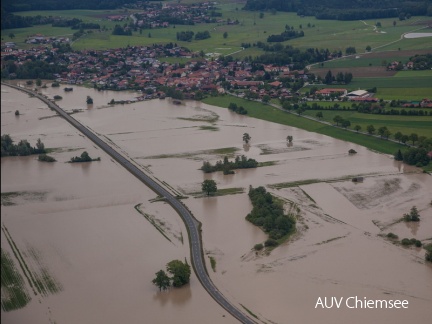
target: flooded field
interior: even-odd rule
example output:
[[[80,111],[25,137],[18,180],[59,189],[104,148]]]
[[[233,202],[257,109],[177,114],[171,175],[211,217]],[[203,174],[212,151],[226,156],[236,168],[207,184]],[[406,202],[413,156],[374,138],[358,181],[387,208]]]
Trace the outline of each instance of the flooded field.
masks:
[[[112,106],[106,105],[111,99],[126,100],[138,95],[131,93],[103,92],[76,87],[72,93],[50,87],[41,91],[48,96],[61,95],[60,107],[74,113],[76,119],[93,130],[173,191],[189,197],[183,201],[201,222],[205,254],[216,261],[215,271],[207,264],[210,275],[220,290],[236,304],[248,309],[264,322],[278,323],[299,322],[401,323],[412,319],[424,324],[431,314],[432,290],[432,266],[424,263],[424,249],[406,248],[384,237],[389,231],[401,238],[415,238],[427,244],[432,239],[432,177],[394,161],[391,157],[369,151],[363,147],[289,127],[241,116],[224,109],[192,101],[175,106],[167,99]],[[29,264],[29,273],[39,273],[44,269],[58,285],[58,291],[44,295],[29,293],[32,299],[23,309],[2,313],[2,318],[11,323],[22,323],[22,319],[33,317],[41,321],[96,323],[141,322],[164,323],[175,320],[181,323],[236,323],[204,291],[194,276],[189,287],[160,294],[150,282],[156,272],[172,259],[189,257],[186,231],[180,219],[169,206],[161,202],[149,202],[155,195],[59,117],[46,118],[55,115],[40,102],[9,88],[2,87],[2,134],[9,133],[14,140],[28,139],[33,146],[39,137],[50,148],[56,148],[52,154],[59,162],[52,164],[38,162],[35,157],[2,158],[2,235],[2,249],[14,256],[4,232],[8,232]],[[297,204],[301,211],[295,236],[268,254],[253,252],[253,246],[268,239],[265,233],[244,219],[252,208],[247,193],[250,186],[263,186],[280,198]],[[410,308],[398,310],[356,309],[315,309],[318,297],[352,297],[374,299],[408,299]],[[205,161],[214,162],[242,154],[268,165],[254,169],[238,170],[233,175],[205,174],[199,169]],[[244,193],[215,197],[194,198],[193,194],[200,191],[203,179],[215,179],[219,189],[243,188]],[[102,161],[80,165],[63,163],[84,150]],[[398,220],[415,205],[422,217],[418,224],[408,224]],[[241,138],[247,132],[252,138],[250,146],[244,146]],[[162,235],[148,219],[156,220],[167,236]],[[352,183],[353,176],[364,176],[364,183]],[[87,94],[93,98],[95,104],[87,106],[85,101]],[[291,144],[286,141],[288,134],[295,138]],[[351,147],[357,151],[356,155],[347,154]],[[20,109],[21,117],[13,116],[16,109]]]

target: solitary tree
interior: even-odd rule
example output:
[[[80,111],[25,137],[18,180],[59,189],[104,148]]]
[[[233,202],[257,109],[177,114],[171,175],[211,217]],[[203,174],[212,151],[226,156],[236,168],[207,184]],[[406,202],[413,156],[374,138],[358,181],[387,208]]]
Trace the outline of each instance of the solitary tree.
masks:
[[[316,117],[321,120],[323,117],[323,113],[320,111],[316,113]]]
[[[333,119],[333,120],[336,124],[338,127],[339,123],[342,123],[343,119],[340,115],[336,115]]]
[[[89,96],[87,96],[86,103],[89,104],[93,104],[93,99]]]
[[[411,140],[414,146],[415,143],[418,139],[418,135],[415,133],[411,133],[409,136],[409,140]]]
[[[417,206],[413,206],[411,209],[409,214],[404,214],[404,220],[408,222],[412,222],[410,221],[416,222],[420,221],[420,216],[416,207]]]
[[[367,129],[368,134],[372,135],[372,133],[373,135],[375,131],[375,127],[373,125],[369,125],[368,124]]]
[[[223,37],[225,40],[228,36],[228,33],[226,32],[223,33]]]
[[[14,37],[15,39],[15,34],[14,33],[10,33],[8,34],[9,38],[13,39]]]
[[[152,282],[154,284],[160,289],[161,290],[159,291],[168,289],[171,285],[171,281],[169,277],[164,270],[161,270],[156,273],[156,278],[153,279]]]
[[[290,144],[293,140],[293,136],[289,135],[287,136],[287,140]]]
[[[395,153],[394,158],[397,161],[403,161],[403,155],[400,149]]]
[[[344,128],[346,128],[350,126],[351,124],[351,122],[349,120],[343,119],[341,123],[341,126]]]
[[[401,142],[401,139],[403,135],[400,131],[399,131],[395,133],[394,137],[397,141]]]
[[[358,133],[361,129],[361,126],[359,125],[355,125],[354,128]]]
[[[16,110],[15,112],[15,116],[19,116],[20,114],[19,110]]]
[[[209,180],[207,179],[203,181],[202,186],[202,191],[207,193],[207,196],[211,195],[209,194],[217,192],[217,186],[215,181],[213,180]]]
[[[251,139],[250,135],[248,133],[244,133],[243,136],[243,140],[247,145]]]

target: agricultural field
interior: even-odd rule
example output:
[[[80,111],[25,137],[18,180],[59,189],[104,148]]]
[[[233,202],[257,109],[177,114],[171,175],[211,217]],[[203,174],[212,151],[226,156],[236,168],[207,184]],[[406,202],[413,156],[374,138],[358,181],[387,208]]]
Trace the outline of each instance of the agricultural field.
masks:
[[[85,22],[97,23],[109,30],[100,32],[96,31],[77,40],[73,44],[73,49],[101,49],[121,47],[129,45],[142,45],[175,42],[194,51],[202,50],[207,53],[231,54],[236,53],[236,57],[253,56],[260,54],[261,50],[254,47],[241,51],[241,43],[246,42],[255,43],[259,41],[265,42],[269,35],[282,33],[286,25],[293,26],[297,31],[301,27],[306,36],[282,43],[305,49],[310,47],[323,48],[344,51],[347,46],[355,46],[358,52],[363,52],[368,45],[375,49],[382,45],[378,50],[389,50],[389,43],[396,42],[396,49],[425,49],[424,39],[419,41],[415,39],[400,39],[403,33],[415,31],[425,26],[414,24],[419,21],[424,21],[426,17],[416,17],[406,21],[399,22],[393,27],[393,19],[380,19],[382,29],[376,30],[375,25],[376,21],[344,21],[318,20],[313,17],[301,17],[293,13],[278,12],[273,15],[269,12],[265,13],[263,18],[259,18],[259,13],[240,10],[244,4],[238,3],[221,3],[218,7],[223,19],[239,20],[239,24],[235,25],[217,24],[200,24],[192,26],[180,25],[157,29],[146,29],[141,32],[134,32],[132,36],[117,36],[111,35],[112,29],[118,22],[112,22],[106,19],[107,15],[124,14],[133,14],[132,10],[103,10],[97,11],[85,10],[20,12],[16,14],[31,16],[37,15],[48,16],[58,16],[81,19]],[[15,33],[14,41],[21,47],[27,46],[24,42],[26,36],[38,33],[51,36],[57,36],[72,35],[74,31],[69,28],[53,28],[49,25],[18,29],[11,29],[2,31],[2,39],[7,40],[10,33]],[[188,42],[176,42],[176,32],[188,30],[196,32],[208,30],[211,35],[210,39]],[[228,32],[228,38],[223,37],[224,32]],[[119,24],[129,23],[129,21],[124,21]]]
[[[248,116],[298,128],[322,134],[368,147],[369,149],[388,154],[394,154],[398,149],[403,147],[403,145],[374,137],[345,130],[341,128],[323,124],[315,121],[292,114],[264,104],[226,95],[222,97],[211,97],[204,100],[205,103],[222,107],[228,107],[231,102],[244,106],[248,111]],[[334,111],[323,111],[324,119],[332,122],[332,113],[339,114],[343,117],[350,120],[352,125],[361,124],[363,131],[369,123],[374,125],[376,129],[382,126],[386,126],[392,132],[400,131],[403,133],[408,134],[415,132],[420,136],[432,137],[432,132],[430,125],[432,122],[432,117],[411,117],[407,116],[394,118],[399,116],[361,115],[351,117],[351,114],[359,114],[355,112]],[[311,110],[304,113],[315,117],[316,111]]]
[[[373,125],[377,129],[384,126],[388,128],[392,134],[393,134],[399,131],[408,135],[412,133],[416,133],[420,136],[432,137],[432,116],[393,116],[373,114],[365,114],[354,111],[324,110],[305,110],[304,115],[315,117],[317,112],[320,111],[323,113],[323,120],[329,122],[334,123],[333,118],[338,115],[345,119],[350,120],[352,129],[356,125],[360,125],[362,131],[365,131],[368,125]]]

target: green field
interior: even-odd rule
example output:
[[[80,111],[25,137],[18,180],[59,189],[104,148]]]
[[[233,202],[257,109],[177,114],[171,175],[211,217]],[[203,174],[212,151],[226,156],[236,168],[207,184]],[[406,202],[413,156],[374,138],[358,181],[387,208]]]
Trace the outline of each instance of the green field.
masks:
[[[401,47],[405,49],[417,49],[432,48],[432,44],[426,45],[424,40],[412,39],[404,39],[399,41],[401,34],[418,29],[423,26],[412,26],[413,22],[426,19],[426,17],[417,17],[404,21],[398,21],[396,27],[393,27],[393,19],[380,19],[382,33],[377,33],[374,29],[375,20],[357,21],[344,21],[318,20],[313,17],[301,17],[294,13],[277,12],[274,16],[269,12],[265,12],[264,18],[260,20],[258,12],[242,11],[242,3],[222,3],[217,6],[225,19],[239,20],[239,24],[235,25],[202,24],[191,26],[177,25],[162,29],[147,29],[140,33],[135,31],[133,36],[111,36],[112,28],[118,23],[107,20],[104,16],[116,14],[125,14],[125,10],[102,10],[98,11],[86,10],[20,12],[15,14],[30,16],[38,15],[47,16],[58,16],[81,19],[86,22],[95,22],[109,29],[104,32],[95,32],[76,41],[73,45],[73,49],[101,49],[123,47],[129,45],[146,45],[156,43],[162,43],[175,42],[194,51],[203,50],[207,53],[216,53],[229,54],[238,50],[242,42],[254,43],[258,41],[265,41],[269,35],[281,33],[287,24],[297,29],[301,26],[306,36],[282,43],[305,49],[310,47],[344,51],[347,46],[355,46],[360,53],[369,45],[373,47],[381,46],[397,41],[396,49]],[[38,33],[51,36],[62,35],[71,35],[74,31],[69,28],[53,28],[49,25],[18,29],[2,30],[2,40],[8,40],[8,34],[12,32],[16,35],[14,39],[21,48],[26,46],[23,42],[26,36]],[[195,32],[208,30],[211,34],[211,38],[206,40],[187,42],[177,42],[176,37],[176,32],[190,30]],[[235,56],[256,55],[262,52],[256,48],[251,48]],[[223,38],[223,32],[228,32],[228,38]],[[392,45],[388,45],[381,50],[389,50]]]
[[[372,124],[377,129],[380,127],[386,126],[391,132],[393,134],[399,131],[407,135],[412,133],[416,133],[420,136],[432,137],[432,116],[394,116],[359,113],[355,111],[350,111],[320,110],[323,114],[323,120],[333,123],[333,119],[336,115],[340,115],[341,117],[350,121],[352,129],[355,125],[359,125],[362,127],[361,131],[366,131],[366,127]],[[303,114],[310,116],[315,117],[318,110],[308,110]]]
[[[295,127],[329,136],[361,145],[376,151],[388,154],[392,154],[402,147],[402,145],[366,135],[352,132],[336,127],[327,125],[285,112],[273,107],[257,102],[249,101],[239,98],[227,95],[220,97],[209,97],[204,100],[205,103],[226,108],[232,102],[245,107],[248,111],[248,116]],[[412,120],[408,117],[403,120],[392,118],[397,116],[366,115],[362,121],[360,117],[354,118],[345,117],[350,119],[353,125],[361,121],[366,125],[372,124],[377,128],[382,126],[386,126],[391,130],[399,130],[402,132],[414,131],[420,135],[432,137],[432,129],[430,126],[432,123],[432,117],[423,117],[420,121],[416,121],[416,117]],[[372,119],[377,116],[383,119]],[[323,111],[325,117],[328,111]],[[329,114],[326,118],[330,118]]]

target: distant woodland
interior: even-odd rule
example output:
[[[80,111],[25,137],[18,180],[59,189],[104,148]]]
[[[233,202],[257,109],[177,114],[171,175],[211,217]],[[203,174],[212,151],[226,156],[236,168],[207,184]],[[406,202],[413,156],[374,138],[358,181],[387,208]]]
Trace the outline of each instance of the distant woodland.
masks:
[[[421,1],[385,0],[378,1],[370,0],[328,0],[324,1],[320,0],[247,0],[244,10],[263,11],[274,11],[295,12],[299,15],[310,16],[314,16],[318,19],[353,20],[362,19],[370,19],[379,18],[398,17],[402,20],[413,15],[427,15],[432,16],[432,0]]]
[[[70,0],[66,1],[52,0],[2,0],[1,3],[2,8],[9,12],[20,11],[43,10],[60,10],[83,9],[101,10],[102,9],[114,9],[122,7],[125,4],[137,2],[137,0],[90,0],[92,1],[84,0]]]

